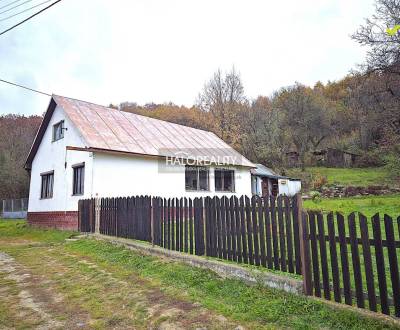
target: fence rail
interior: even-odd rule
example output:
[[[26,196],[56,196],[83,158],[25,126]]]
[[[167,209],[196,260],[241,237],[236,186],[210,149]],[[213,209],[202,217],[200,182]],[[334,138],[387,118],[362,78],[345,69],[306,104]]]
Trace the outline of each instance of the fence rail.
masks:
[[[305,294],[331,299],[348,304],[400,317],[400,287],[398,259],[400,244],[400,217],[394,220],[386,214],[382,220],[378,215],[368,219],[361,214],[352,213],[346,218],[339,213],[304,212],[301,206],[301,196],[290,197],[280,196],[276,198],[244,197],[200,198],[166,198],[143,196],[124,198],[108,198],[85,200],[79,201],[79,229],[84,232],[93,232],[97,230],[102,234],[146,241],[164,248],[191,254],[208,256],[302,275]]]

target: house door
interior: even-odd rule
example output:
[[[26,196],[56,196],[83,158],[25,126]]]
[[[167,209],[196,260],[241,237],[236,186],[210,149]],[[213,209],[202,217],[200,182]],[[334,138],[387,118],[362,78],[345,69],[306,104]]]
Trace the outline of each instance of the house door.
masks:
[[[268,178],[262,178],[261,186],[262,190],[262,197],[267,197],[269,195],[269,191]]]

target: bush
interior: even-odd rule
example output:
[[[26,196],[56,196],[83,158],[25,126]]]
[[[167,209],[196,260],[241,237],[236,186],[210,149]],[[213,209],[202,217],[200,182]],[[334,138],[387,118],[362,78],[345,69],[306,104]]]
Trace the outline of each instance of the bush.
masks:
[[[364,153],[356,159],[355,166],[358,167],[364,168],[371,167],[377,167],[382,166],[385,164],[385,160],[383,155],[382,154],[382,150],[378,149],[375,149]]]
[[[318,190],[320,189],[328,183],[327,177],[318,173],[313,177],[313,178],[311,182],[311,188],[314,190]]]
[[[388,171],[391,176],[397,179],[400,179],[400,158],[399,154],[391,154],[387,156],[386,157],[386,163],[385,167]]]
[[[317,203],[321,202],[321,196],[320,192],[316,191],[311,191],[310,194],[310,196],[313,202]]]

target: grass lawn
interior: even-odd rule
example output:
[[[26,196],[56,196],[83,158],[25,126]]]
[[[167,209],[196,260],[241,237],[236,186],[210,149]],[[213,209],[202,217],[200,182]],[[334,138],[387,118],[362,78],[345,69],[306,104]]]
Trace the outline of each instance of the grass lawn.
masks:
[[[337,310],[321,302],[257,286],[248,286],[238,281],[220,278],[210,271],[195,268],[165,259],[145,256],[109,243],[87,239],[67,242],[63,239],[70,237],[73,233],[53,231],[32,230],[23,223],[0,220],[0,327],[31,328],[40,326],[50,328],[111,328],[115,329],[182,328],[232,329],[239,325],[251,329],[268,328],[323,329],[349,329],[396,328],[392,325],[362,316],[350,310]]]
[[[387,214],[393,217],[397,217],[400,216],[400,194],[392,194],[394,195],[371,196],[336,198],[327,199],[327,197],[316,202],[309,200],[304,201],[304,206],[306,209],[317,210],[321,210],[325,212],[333,211],[337,211],[347,215],[353,212],[360,212],[369,217],[370,217],[377,213],[383,214]]]

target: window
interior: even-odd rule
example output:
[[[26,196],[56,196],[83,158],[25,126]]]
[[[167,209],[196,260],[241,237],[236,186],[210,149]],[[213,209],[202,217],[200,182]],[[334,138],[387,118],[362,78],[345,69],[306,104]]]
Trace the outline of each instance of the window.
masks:
[[[234,172],[233,170],[225,169],[215,169],[215,191],[218,191],[223,192],[221,191],[234,192],[235,190],[235,181]]]
[[[204,167],[194,166],[186,166],[185,169],[185,184],[186,190],[193,191],[208,191],[209,189],[209,172],[208,168]]]
[[[84,193],[84,172],[85,166],[84,168],[84,163],[81,164],[73,165],[73,195],[83,195]]]
[[[43,173],[41,175],[41,199],[45,199],[52,198],[53,196],[53,191],[54,175],[54,171],[49,172]]]
[[[61,121],[53,125],[53,142],[62,139],[64,136],[64,121]]]

